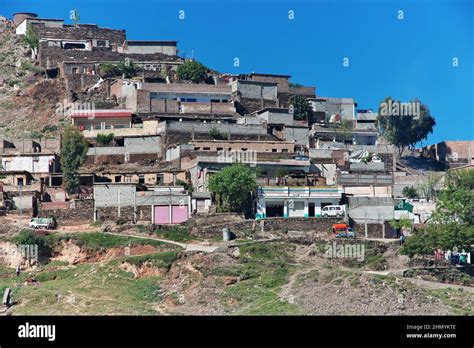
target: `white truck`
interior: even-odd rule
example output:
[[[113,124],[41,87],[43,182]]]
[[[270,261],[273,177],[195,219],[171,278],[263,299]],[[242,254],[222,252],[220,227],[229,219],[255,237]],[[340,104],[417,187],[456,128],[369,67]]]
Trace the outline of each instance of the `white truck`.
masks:
[[[29,223],[29,227],[31,228],[38,229],[53,229],[56,227],[56,223],[54,219],[55,218],[32,218]]]

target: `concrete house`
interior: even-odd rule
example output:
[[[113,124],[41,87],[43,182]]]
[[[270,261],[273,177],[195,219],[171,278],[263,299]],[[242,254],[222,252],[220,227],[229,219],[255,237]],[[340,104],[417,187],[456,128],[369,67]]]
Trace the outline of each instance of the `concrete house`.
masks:
[[[119,47],[119,52],[123,53],[142,54],[149,54],[160,53],[168,55],[177,56],[177,41],[170,41],[148,40],[144,41],[138,40],[125,40],[122,47]]]
[[[147,221],[154,224],[178,224],[184,222],[189,218],[191,206],[190,197],[183,187],[156,187],[152,189],[145,189],[141,186],[133,183],[94,183],[94,220],[110,220],[115,221],[119,219],[124,219],[130,221]]]
[[[321,216],[321,209],[327,205],[339,205],[342,195],[342,189],[340,186],[328,187],[311,187],[307,186],[297,187],[288,187],[266,186],[260,187],[257,191],[257,206],[256,219],[262,219],[272,217],[317,217]]]
[[[146,113],[199,114],[235,114],[235,108],[231,100],[231,87],[227,85],[193,84],[183,83],[174,83],[170,84],[162,83],[143,83],[141,84],[122,84],[121,92],[114,92],[120,94],[122,102],[135,113]]]
[[[125,109],[110,109],[98,110],[92,109],[94,110],[70,110],[69,115],[71,116],[72,124],[83,130],[99,130],[103,131],[106,130],[111,132],[115,129],[131,128],[132,124],[132,114],[131,110]]]

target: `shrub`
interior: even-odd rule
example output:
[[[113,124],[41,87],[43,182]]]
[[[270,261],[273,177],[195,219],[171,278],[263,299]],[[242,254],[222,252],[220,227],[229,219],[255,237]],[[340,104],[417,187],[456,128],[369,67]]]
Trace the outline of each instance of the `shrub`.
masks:
[[[114,139],[114,135],[115,134],[111,133],[107,135],[103,134],[98,134],[97,137],[97,143],[101,144],[102,145],[109,145]]]
[[[226,132],[222,132],[217,128],[213,126],[210,130],[209,133],[209,134],[213,139],[218,140],[225,140],[228,138],[228,134]]]
[[[193,60],[189,60],[183,64],[178,67],[177,72],[178,78],[181,80],[189,80],[195,83],[199,83],[205,81],[207,77],[207,68],[202,64],[197,61]]]

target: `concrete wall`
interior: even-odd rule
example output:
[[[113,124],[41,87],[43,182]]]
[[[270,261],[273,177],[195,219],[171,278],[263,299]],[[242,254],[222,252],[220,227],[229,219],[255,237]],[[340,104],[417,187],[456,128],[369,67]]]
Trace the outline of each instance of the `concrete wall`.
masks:
[[[146,137],[134,137],[124,138],[124,144],[125,152],[130,154],[149,153],[161,153],[161,136],[148,136]]]
[[[193,144],[195,150],[204,150],[204,148],[208,148],[207,152],[208,151],[218,151],[222,150],[227,151],[245,151],[250,150],[260,152],[285,152],[294,153],[294,142],[277,142],[273,141],[263,142],[254,141],[250,142],[242,141],[232,141],[210,140],[194,140],[190,143]]]
[[[347,195],[365,197],[391,197],[392,193],[392,186],[369,186],[371,185],[364,186],[354,186],[344,185],[344,193]]]
[[[166,124],[164,122],[160,122],[156,120],[145,120],[140,128],[139,125],[134,125],[130,128],[121,128],[101,130],[87,130],[83,131],[83,135],[87,138],[96,138],[98,134],[102,134],[106,135],[112,133],[113,133],[115,137],[124,137],[131,136],[129,137],[140,136],[150,136],[164,133],[166,128]]]
[[[147,54],[160,53],[168,55],[176,55],[177,51],[176,44],[169,43],[169,44],[163,43],[159,45],[135,45],[127,44],[124,52],[129,53],[143,54]]]
[[[232,92],[238,91],[242,98],[256,99],[260,99],[276,101],[277,99],[277,87],[275,84],[259,82],[247,81],[239,80],[235,81],[231,84],[232,88]]]
[[[203,123],[197,124],[194,122],[184,121],[182,122],[177,122],[167,123],[168,131],[183,132],[208,133],[213,127],[217,129],[222,132],[230,134],[267,135],[267,129],[259,125],[256,126],[232,124],[232,125],[220,123]]]
[[[270,110],[271,111],[266,111],[256,116],[270,124],[276,124],[293,125],[293,115],[291,114],[286,110],[286,112],[274,112]]]
[[[367,163],[361,162],[357,163],[350,163],[350,171],[365,172],[381,172],[385,171],[385,165],[383,162],[379,163],[375,163],[369,162]]]
[[[299,145],[303,145],[309,147],[309,128],[307,127],[285,127],[283,130],[283,135],[285,140],[288,141],[295,141],[295,143]]]
[[[46,173],[50,173],[51,169],[56,168],[57,164],[57,155],[37,155],[23,156],[18,156],[2,157],[2,166],[3,170],[8,171],[23,171],[25,170],[33,174]],[[50,160],[53,163],[50,167]]]

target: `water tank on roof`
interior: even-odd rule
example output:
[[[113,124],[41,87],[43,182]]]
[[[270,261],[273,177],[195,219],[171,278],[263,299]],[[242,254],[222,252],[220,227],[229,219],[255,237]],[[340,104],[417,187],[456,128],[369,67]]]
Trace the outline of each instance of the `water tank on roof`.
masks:
[[[15,26],[17,26],[23,22],[26,18],[37,18],[39,14],[27,12],[20,12],[18,13],[13,14],[13,21]]]

